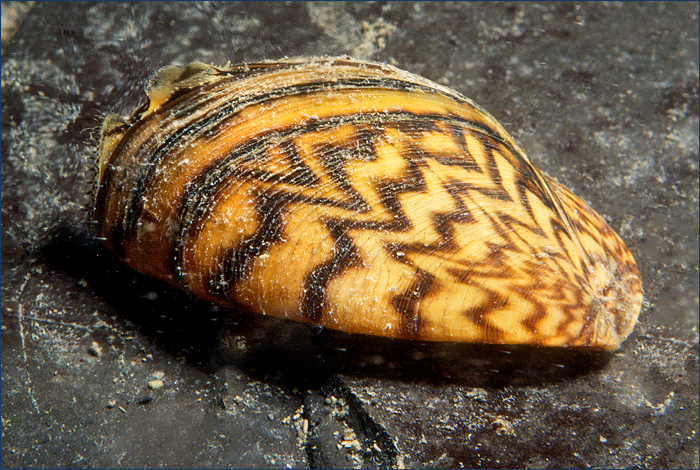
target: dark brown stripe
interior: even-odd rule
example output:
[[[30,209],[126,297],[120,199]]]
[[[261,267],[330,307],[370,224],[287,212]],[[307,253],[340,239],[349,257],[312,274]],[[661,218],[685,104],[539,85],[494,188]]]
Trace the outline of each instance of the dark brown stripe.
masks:
[[[209,293],[230,301],[231,291],[239,280],[249,275],[252,262],[267,250],[271,244],[279,240],[282,234],[282,213],[289,202],[290,194],[282,192],[272,192],[258,195],[257,207],[258,227],[254,234],[237,246],[224,251],[215,266],[220,267],[220,271],[212,274],[207,281],[209,288]],[[177,266],[181,266],[182,251],[178,250],[176,254],[178,261]]]
[[[288,157],[304,176],[300,178],[290,178],[286,175],[277,175],[261,170],[239,171],[238,163],[259,158],[266,152],[270,141],[278,141],[303,132],[313,132],[337,126],[341,123],[357,125],[368,119],[367,115],[358,115],[351,118],[343,117],[317,122],[302,129],[295,128],[269,134],[239,148],[235,153],[216,163],[196,178],[181,212],[181,229],[176,253],[183,253],[185,239],[196,239],[198,228],[208,216],[208,212],[213,205],[211,201],[221,185],[226,186],[229,179],[258,179],[267,183],[282,182],[307,186],[319,182],[319,178],[302,162],[291,143],[285,147]],[[410,226],[410,220],[404,212],[399,201],[399,194],[405,192],[427,192],[420,165],[425,157],[421,149],[415,148],[407,157],[408,170],[396,180],[388,180],[377,185],[377,189],[387,210],[393,215],[394,219],[388,223],[379,221],[371,222],[347,222],[349,227],[371,230],[404,230]],[[349,196],[348,202],[298,196],[287,194],[282,198],[287,204],[294,201],[310,204],[336,206],[355,212],[369,210],[369,206],[349,183],[343,167],[345,160],[342,153],[353,149],[338,149],[329,145],[318,149],[318,154],[331,177]],[[242,255],[256,257],[263,253],[260,248],[274,242],[281,233],[280,229],[271,230],[267,223],[256,231],[255,236],[242,247],[231,254],[233,261],[229,262],[234,268],[227,268],[224,277],[228,283],[235,283],[245,271],[246,262],[241,261]],[[468,211],[456,193],[461,189],[452,185],[447,189],[461,210],[445,214],[436,214],[435,227],[442,239],[427,249],[446,251],[453,249],[453,223],[464,223],[472,220]],[[341,272],[342,264],[330,260],[325,268],[318,272],[316,276],[325,282]],[[389,122],[384,115],[384,124],[389,125],[397,121],[402,124],[416,118],[412,115],[390,115],[394,120]],[[426,247],[405,245],[407,251],[426,251]],[[281,224],[279,212],[275,212],[276,217],[263,219]],[[312,285],[321,285],[315,280]]]
[[[480,173],[484,172],[472,155],[467,145],[464,133],[466,129],[462,126],[450,124],[446,126],[448,131],[445,133],[448,135],[455,141],[462,150],[463,154],[458,156],[455,156],[450,153],[441,153],[433,152],[432,158],[440,164],[448,166],[458,166],[463,168],[468,171],[474,171]]]
[[[140,166],[140,175],[135,178],[137,182],[124,217],[119,221],[124,227],[115,227],[114,243],[118,246],[120,240],[130,235],[135,228],[141,214],[143,198],[159,165],[176,146],[186,147],[185,138],[215,132],[215,128],[234,115],[228,108],[239,110],[246,106],[271,99],[276,95],[280,98],[287,98],[291,90],[296,88],[298,93],[309,93],[325,89],[321,86],[326,84],[313,84],[318,86],[292,87],[281,89],[276,93],[266,93],[244,100],[235,100],[220,109],[211,117],[183,126],[169,136],[163,144],[154,152],[148,162],[144,161]],[[485,127],[480,123],[461,119],[454,116],[432,115],[417,115],[405,112],[399,112],[388,114],[384,113],[340,116],[314,123],[307,126],[290,129],[280,129],[239,148],[258,147],[260,142],[268,142],[273,135],[278,137],[303,132],[309,132],[348,123],[357,124],[363,123],[372,124],[379,120],[384,123],[394,125],[408,132],[435,128],[431,121],[444,121],[453,125],[476,129],[485,132],[505,145],[509,145],[499,135],[490,130],[484,131]],[[119,144],[127,145],[127,134]],[[349,83],[333,83],[340,88]],[[243,151],[236,151],[236,155],[244,155]],[[130,134],[136,125],[126,133]],[[157,140],[159,136],[153,136],[153,140]]]
[[[480,305],[464,310],[463,314],[471,321],[475,323],[482,330],[483,340],[484,343],[490,343],[495,344],[503,341],[504,333],[488,317],[489,314],[495,311],[504,309],[508,304],[508,298],[499,293],[485,289],[488,294],[487,299]]]
[[[425,192],[427,189],[417,162],[409,158],[407,171],[394,180],[389,180],[377,186],[384,205],[393,218],[387,221],[366,221],[340,220],[333,222],[332,234],[336,240],[335,256],[314,270],[307,280],[307,297],[304,303],[305,312],[313,322],[319,321],[325,299],[325,287],[330,280],[361,260],[350,255],[356,251],[347,243],[350,239],[344,231],[355,229],[386,231],[406,230],[411,225],[398,200],[398,195],[404,191]],[[221,275],[225,285],[232,286],[245,274],[251,260],[243,260],[244,256],[258,257],[269,246],[278,240],[283,231],[278,227],[273,229],[270,224],[282,224],[281,215],[285,206],[292,202],[339,207],[354,212],[369,211],[369,206],[347,181],[343,166],[346,160],[335,151],[321,148],[320,154],[328,173],[349,196],[346,200],[339,201],[301,196],[278,190],[273,211],[268,204],[258,202],[260,223],[255,235],[238,248],[228,254],[232,259],[223,263],[227,267]],[[206,220],[220,186],[228,186],[227,180],[259,178],[260,174],[254,171],[237,172],[235,163],[257,153],[249,148],[238,149],[244,157],[232,156],[227,159],[230,165],[224,166],[219,162],[196,179],[181,212],[180,236],[176,252],[180,258],[187,244],[186,240],[196,240],[199,228]],[[263,150],[267,148],[266,139],[275,139],[279,136],[269,136],[261,141],[255,141],[255,147]],[[271,173],[266,173],[263,178],[269,184],[278,180]],[[305,178],[304,184],[322,181],[318,176]],[[301,162],[292,145],[288,147],[289,155]],[[460,214],[451,218],[455,220],[464,216]],[[218,282],[219,275],[212,282]],[[442,225],[437,230],[445,230]]]
[[[326,307],[327,287],[331,280],[351,267],[356,267],[362,265],[362,259],[353,241],[347,233],[348,229],[345,222],[337,220],[329,220],[326,225],[335,242],[333,257],[315,268],[305,277],[304,292],[301,303],[302,315],[314,324],[320,324]]]
[[[529,224],[517,219],[507,212],[503,211],[499,211],[495,214],[501,222],[508,227],[509,231],[519,237],[523,242],[527,243],[520,233],[524,230],[540,238],[548,238],[546,232],[536,223]]]
[[[541,303],[539,295],[532,296],[528,299],[530,304],[534,308],[534,313],[531,314],[520,324],[526,329],[533,334],[540,334],[538,327],[540,323],[547,315],[547,307]],[[564,298],[564,286],[556,286],[559,288],[554,295],[554,298],[551,297],[547,299],[548,303],[553,304],[558,300]],[[561,325],[558,334],[561,334],[562,330]],[[551,294],[551,292],[548,288],[547,294]]]
[[[325,171],[331,179],[344,194],[347,198],[348,209],[357,212],[367,212],[371,210],[371,207],[363,197],[348,180],[348,176],[345,167],[346,162],[355,154],[359,153],[355,146],[350,147],[324,142],[314,146],[314,153],[319,159]]]
[[[400,331],[402,336],[407,339],[420,339],[422,329],[425,325],[425,321],[420,314],[420,301],[430,296],[435,280],[435,276],[423,270],[419,270],[415,273],[417,277],[406,291],[391,298],[391,303],[395,310],[399,313],[401,318],[400,327]]]
[[[293,93],[310,93],[331,85],[337,88],[367,85],[367,80],[350,80],[343,82],[303,85],[281,89],[232,102],[220,108],[208,118],[182,126],[168,137],[151,156],[150,160],[147,164],[139,165],[143,170],[133,191],[131,201],[123,218],[121,218],[109,235],[115,247],[120,247],[122,240],[129,237],[140,219],[143,199],[158,166],[176,146],[184,146],[184,140],[198,136],[208,132],[232,116],[232,112],[254,103],[272,99],[276,96],[286,98]],[[381,114],[375,116],[368,114],[357,116],[341,116],[300,128],[281,130],[243,146],[232,156],[228,157],[223,161],[227,163],[247,155],[248,159],[264,153],[264,148],[273,136],[277,138],[300,132],[310,132],[348,122],[372,124],[379,117],[386,125],[408,126],[413,131],[426,128],[426,123],[431,125],[427,127],[434,130],[433,120],[441,120],[456,126],[479,129],[485,129],[481,123],[462,120],[453,116],[418,116],[408,113],[396,113],[391,115]],[[404,190],[424,190],[424,188],[404,188],[384,187],[382,193],[389,196],[382,201],[397,218],[406,219],[394,195]],[[193,191],[200,195],[194,199],[207,199],[216,190],[211,186],[213,181],[223,182],[225,178],[217,176],[213,179],[209,178],[208,189]],[[403,82],[381,80],[368,85],[376,86],[380,83],[386,87],[388,83],[399,89],[410,89],[414,85]],[[274,176],[262,171],[256,175],[248,173],[248,177],[268,180]],[[129,139],[126,135],[120,144],[125,146]],[[199,181],[194,181],[193,188],[201,188]],[[353,208],[357,209],[358,197],[353,197],[355,204]],[[133,126],[126,134],[137,132]],[[501,137],[496,135],[499,142],[506,144]],[[495,132],[488,130],[488,134],[493,136]],[[152,141],[156,141],[159,136],[153,136]],[[316,203],[326,203],[329,201],[316,201]],[[336,182],[341,176],[336,174]],[[183,204],[192,208],[193,204]],[[188,221],[187,216],[180,220]],[[188,201],[194,200],[188,195]],[[347,184],[345,189],[352,188]],[[218,162],[214,166],[221,166]]]
[[[348,79],[307,83],[278,88],[262,93],[233,100],[218,108],[209,117],[184,125],[168,137],[164,143],[151,153],[151,158],[143,163],[143,174],[135,179],[138,183],[125,218],[126,222],[125,233],[132,232],[139,217],[139,203],[154,174],[155,169],[175,145],[184,145],[183,138],[206,134],[215,135],[224,123],[246,107],[260,103],[278,99],[284,99],[296,95],[304,95],[333,90],[368,88],[374,90],[379,89],[391,89],[409,92],[420,90],[445,96],[461,103],[466,103],[463,99],[426,86],[395,79],[362,77],[357,79]],[[208,93],[209,89],[220,87],[225,81],[221,81],[203,87],[184,96],[166,103],[160,110],[147,119],[155,119],[157,115],[167,114],[167,118],[163,119],[163,125],[172,120],[184,119],[196,109],[202,109],[215,98]],[[494,131],[479,122],[470,122],[470,126],[498,141],[505,143],[504,139]],[[414,121],[414,125],[425,125],[435,118],[459,121],[463,124],[469,122],[452,116],[437,116]],[[120,143],[123,147],[129,139],[129,134],[138,131],[133,127],[141,127],[135,124],[127,133]],[[240,80],[239,76],[230,81]],[[156,140],[163,136],[153,136]]]
[[[424,253],[432,255],[439,253],[454,253],[459,247],[455,241],[454,230],[454,224],[467,224],[476,222],[471,213],[463,203],[452,186],[446,183],[443,187],[453,198],[458,208],[456,210],[447,212],[435,212],[432,216],[432,227],[439,236],[436,241],[428,244],[422,243],[394,243],[386,244],[385,248],[392,257],[398,261],[413,266],[413,264],[405,257],[406,253]],[[403,253],[405,255],[397,258],[395,253]]]

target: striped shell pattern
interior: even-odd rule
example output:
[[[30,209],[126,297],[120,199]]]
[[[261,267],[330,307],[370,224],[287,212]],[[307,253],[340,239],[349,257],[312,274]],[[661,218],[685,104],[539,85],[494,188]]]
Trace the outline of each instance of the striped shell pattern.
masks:
[[[116,255],[140,272],[171,283],[212,302],[350,332],[419,340],[590,347],[613,350],[631,333],[642,304],[640,273],[626,245],[587,204],[537,169],[498,122],[475,103],[449,88],[387,65],[344,58],[301,58],[221,67],[200,63],[162,68],[149,81],[146,101],[127,121],[110,114],[103,124],[99,153],[99,176],[95,211],[101,237]]]

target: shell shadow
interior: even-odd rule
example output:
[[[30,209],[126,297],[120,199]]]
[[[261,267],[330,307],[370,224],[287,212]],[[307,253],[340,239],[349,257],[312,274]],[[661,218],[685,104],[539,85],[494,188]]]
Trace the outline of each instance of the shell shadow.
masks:
[[[458,384],[475,387],[537,386],[570,379],[599,370],[613,357],[612,353],[581,348],[567,348],[409,341],[346,333],[256,314],[248,311],[223,309],[193,297],[167,284],[142,275],[127,267],[98,242],[86,235],[77,235],[66,228],[56,231],[42,250],[43,260],[51,267],[77,279],[84,279],[95,294],[112,307],[118,316],[131,323],[163,349],[176,356],[183,356],[187,362],[209,373],[226,366],[237,367],[256,377],[286,387],[319,389],[337,374],[412,382]]]
[[[224,322],[217,341],[218,362],[235,364],[263,377],[290,385],[318,388],[338,373],[359,377],[372,377],[390,380],[439,384],[458,384],[474,387],[499,388],[510,386],[538,386],[571,379],[602,369],[614,355],[604,351],[593,351],[580,348],[540,347],[518,345],[498,345],[445,342],[421,342],[345,333],[327,329],[320,330],[304,324],[247,314]]]

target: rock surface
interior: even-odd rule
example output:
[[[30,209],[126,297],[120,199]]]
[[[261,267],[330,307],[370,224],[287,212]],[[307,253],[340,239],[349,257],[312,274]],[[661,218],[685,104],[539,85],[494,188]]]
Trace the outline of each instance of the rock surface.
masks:
[[[2,467],[357,467],[434,468],[477,467],[698,467],[698,3],[357,3],[3,2],[2,69]],[[89,211],[95,171],[95,141],[101,119],[108,112],[126,113],[140,100],[146,78],[160,66],[197,60],[221,64],[302,55],[341,55],[388,62],[451,87],[476,100],[503,123],[538,166],[589,202],[628,243],[642,271],[646,300],[636,330],[615,354],[507,347],[409,343],[351,336],[238,312],[222,311],[139,275],[120,264],[95,239]]]

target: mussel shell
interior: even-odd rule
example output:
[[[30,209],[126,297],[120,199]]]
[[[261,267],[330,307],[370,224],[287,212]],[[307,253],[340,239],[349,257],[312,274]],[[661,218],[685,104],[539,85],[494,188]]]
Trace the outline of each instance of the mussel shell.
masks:
[[[421,340],[589,347],[613,350],[630,334],[641,309],[642,291],[639,271],[626,245],[588,205],[538,169],[492,116],[460,93],[391,66],[342,58],[302,58],[222,67],[199,63],[163,68],[153,76],[147,88],[148,99],[127,121],[110,114],[103,125],[99,153],[100,167],[95,209],[100,234],[114,253],[137,271],[175,284],[198,297],[227,306],[242,305],[257,312],[350,332]]]

